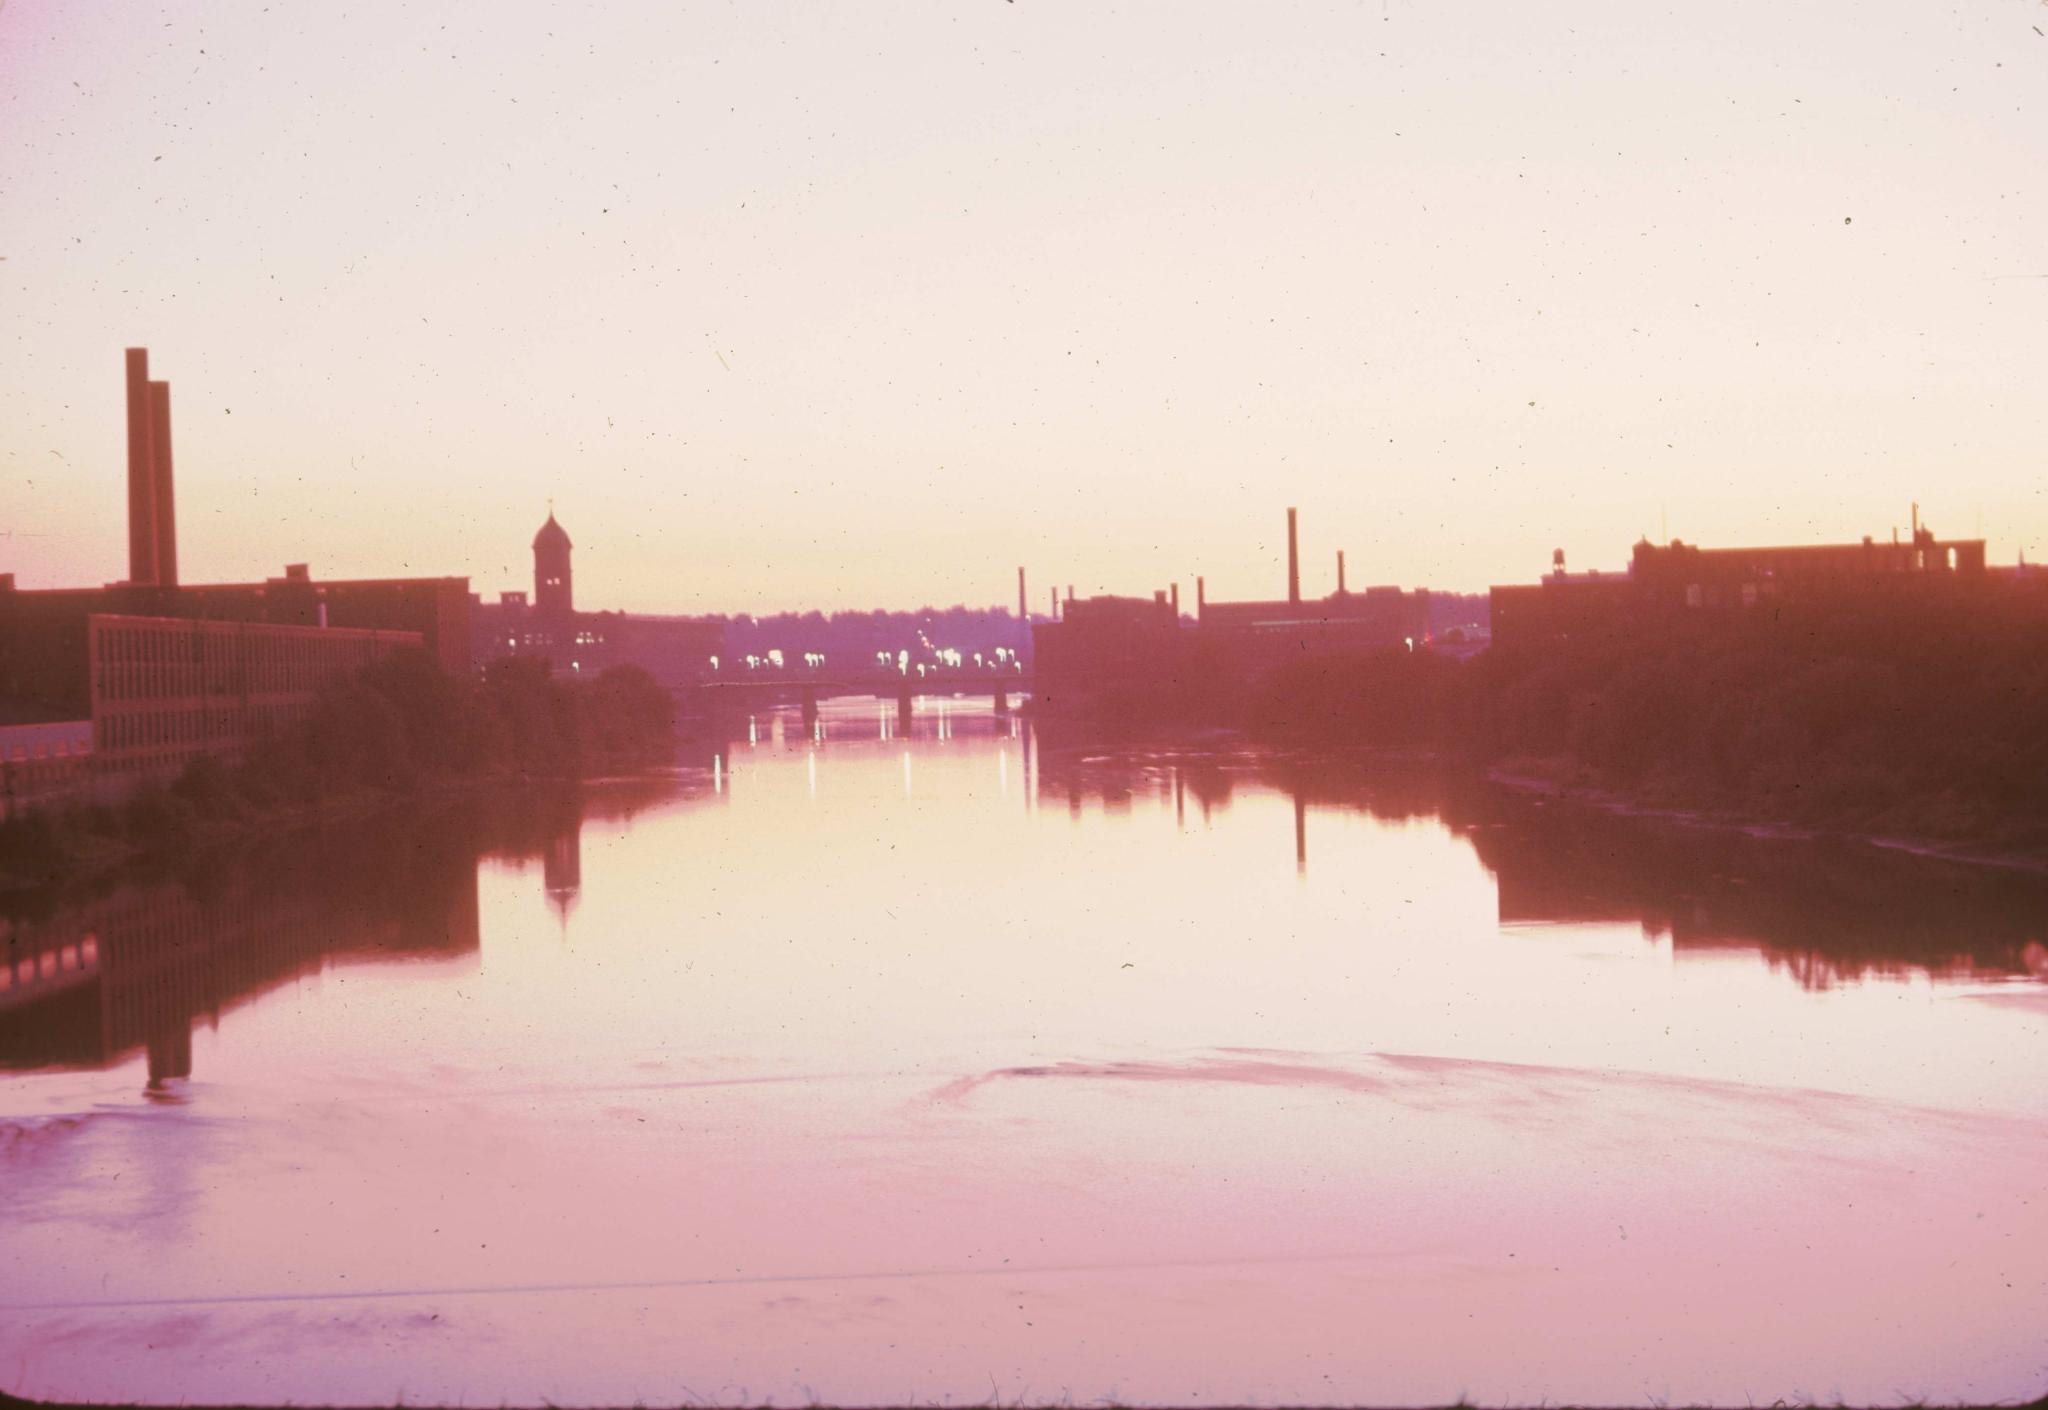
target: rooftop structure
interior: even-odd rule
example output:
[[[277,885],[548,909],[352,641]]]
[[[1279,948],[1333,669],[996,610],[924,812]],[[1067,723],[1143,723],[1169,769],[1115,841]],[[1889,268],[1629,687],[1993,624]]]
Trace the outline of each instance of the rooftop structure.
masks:
[[[550,506],[548,516],[533,538],[533,588],[531,596],[521,591],[505,591],[494,604],[472,599],[470,609],[471,653],[478,663],[510,655],[546,659],[551,669],[572,675],[593,675],[613,665],[636,664],[667,686],[693,685],[716,671],[725,638],[720,624],[690,619],[575,610],[573,592],[573,542]]]
[[[1221,602],[1208,599],[1205,579],[1197,578],[1195,613],[1191,622],[1180,614],[1177,585],[1148,599],[1128,597],[1067,598],[1063,620],[1035,628],[1036,671],[1041,694],[1127,688],[1139,681],[1201,677],[1205,688],[1223,679],[1250,679],[1303,660],[1387,649],[1417,650],[1429,644],[1429,592],[1381,585],[1353,592],[1346,581],[1344,554],[1337,554],[1337,589],[1324,597],[1303,598],[1296,509],[1287,509],[1287,596],[1280,599]]]
[[[1792,600],[1903,592],[1927,592],[1987,586],[1992,580],[1983,539],[1941,540],[1919,520],[1916,505],[1910,537],[1882,541],[1867,536],[1857,543],[1709,549],[1675,540],[1663,545],[1639,540],[1624,571],[1566,573],[1561,550],[1553,555],[1553,572],[1533,584],[1497,586],[1490,591],[1494,644],[1509,649],[1595,633],[1612,633],[1674,621],[1685,613],[1735,611]]]

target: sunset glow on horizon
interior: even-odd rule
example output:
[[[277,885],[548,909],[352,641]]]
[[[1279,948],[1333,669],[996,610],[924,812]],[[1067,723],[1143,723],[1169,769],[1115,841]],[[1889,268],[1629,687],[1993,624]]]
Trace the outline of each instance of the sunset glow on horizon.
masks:
[[[1987,536],[1994,562],[2048,551],[2039,370],[2048,360],[2048,254],[2038,5],[1712,6],[1654,12],[1608,4],[1091,7],[1053,3],[797,8],[625,5],[568,15],[536,5],[219,6],[194,14],[16,0],[0,11],[7,155],[0,467],[10,486],[4,564],[25,587],[111,582],[122,574],[122,347],[145,344],[175,391],[186,578],[247,581],[308,560],[318,575],[466,574],[483,594],[526,585],[526,545],[552,498],[577,539],[584,602],[653,612],[1011,603],[1017,563],[1046,587],[1141,593],[1205,573],[1213,597],[1272,595],[1283,571],[1282,505],[1301,504],[1307,585],[1326,592],[1334,550],[1348,550],[1352,581],[1467,590],[1535,577],[1562,546],[1574,565],[1620,567],[1638,535],[1726,544],[1884,537],[1914,502],[1945,536]]]

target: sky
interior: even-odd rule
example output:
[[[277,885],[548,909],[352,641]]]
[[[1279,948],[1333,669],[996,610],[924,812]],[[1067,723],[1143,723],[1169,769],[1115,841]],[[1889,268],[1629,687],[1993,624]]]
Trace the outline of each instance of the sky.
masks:
[[[1013,604],[1019,564],[1040,607],[1050,586],[1139,594],[1204,573],[1212,599],[1282,594],[1285,507],[1300,506],[1305,592],[1329,591],[1342,548],[1352,582],[1469,590],[1537,577],[1562,547],[1572,567],[1620,567],[1639,535],[1719,545],[1886,537],[1915,503],[1942,536],[1990,538],[1993,562],[2048,554],[2048,5],[2032,0],[1805,0],[1100,4],[1069,0],[656,3],[0,0],[0,566],[27,588],[113,581],[125,572],[122,348],[142,344],[172,389],[183,577],[255,579],[307,560],[317,576],[466,573],[483,593],[531,586],[530,539],[552,504],[574,538],[579,606],[689,612]]]

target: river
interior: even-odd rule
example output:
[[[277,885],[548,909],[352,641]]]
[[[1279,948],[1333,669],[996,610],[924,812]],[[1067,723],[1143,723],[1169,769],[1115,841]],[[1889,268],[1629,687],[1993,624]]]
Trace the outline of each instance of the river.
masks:
[[[1139,749],[1043,734],[971,702],[923,700],[912,723],[865,699],[830,703],[815,729],[773,712],[659,780],[620,780],[289,836],[185,876],[144,879],[0,920],[0,1387],[33,1397],[231,1403],[1145,1404],[1881,1402],[2035,1397],[2048,1388],[2048,882],[1893,853],[1607,816],[1362,757],[1273,754],[1228,739]]]

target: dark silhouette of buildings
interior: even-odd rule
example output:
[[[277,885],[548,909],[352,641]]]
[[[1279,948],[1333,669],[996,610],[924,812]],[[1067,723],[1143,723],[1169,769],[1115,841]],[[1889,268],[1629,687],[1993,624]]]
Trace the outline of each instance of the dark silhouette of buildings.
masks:
[[[572,542],[551,508],[532,543],[534,573],[532,594],[505,591],[494,605],[471,599],[472,654],[479,663],[510,656],[545,659],[552,671],[579,676],[592,676],[612,666],[628,664],[642,668],[662,684],[675,688],[698,684],[721,669],[725,635],[720,623],[687,617],[635,615],[612,611],[580,612],[574,608]]]
[[[1316,599],[1302,598],[1296,509],[1288,508],[1288,591],[1285,599],[1230,602],[1209,601],[1204,580],[1198,577],[1196,609],[1192,622],[1179,613],[1178,588],[1156,591],[1151,599],[1110,596],[1076,599],[1069,593],[1061,619],[1034,627],[1035,674],[1042,703],[1128,694],[1144,688],[1205,693],[1257,680],[1283,667],[1330,656],[1390,649],[1419,650],[1431,645],[1431,594],[1388,586],[1352,592],[1345,581],[1343,554],[1338,554],[1336,591]]]
[[[1034,664],[1042,693],[1064,694],[1135,674],[1176,677],[1191,667],[1191,641],[1163,591],[1150,599],[1108,595],[1066,601],[1063,617],[1056,623],[1039,623],[1034,629]]]
[[[24,590],[0,574],[0,815],[97,781],[112,784],[174,771],[196,753],[233,753],[304,711],[320,688],[392,649],[422,647],[454,675],[470,670],[469,592],[465,577],[316,581],[303,564],[261,583],[187,585],[179,581],[168,383],[149,380],[146,349],[126,353],[129,577],[106,587]],[[56,725],[71,727],[61,740],[50,737]]]
[[[1554,571],[1535,584],[1495,586],[1490,595],[1493,642],[1504,649],[1523,649],[1574,637],[1623,634],[1668,626],[1690,614],[1725,614],[1801,601],[1878,597],[1885,594],[1983,591],[2008,579],[1987,569],[1984,540],[1939,540],[1918,518],[1916,506],[1910,538],[1879,541],[1867,536],[1860,543],[1709,549],[1675,540],[1662,546],[1642,539],[1635,545],[1628,568],[1618,573],[1566,573],[1561,549],[1554,557]]]
[[[703,685],[743,686],[766,679],[791,683],[806,678],[839,683],[866,683],[898,670],[923,685],[982,683],[999,674],[1020,675],[1030,627],[1003,609],[926,609],[916,612],[795,612],[757,618],[750,615],[689,617],[575,609],[573,593],[573,542],[551,509],[533,541],[533,590],[503,592],[495,603],[472,601],[473,656],[481,663],[508,656],[545,659],[553,672],[586,676],[618,664],[636,665],[673,690]],[[1021,613],[1024,570],[1018,569]]]

